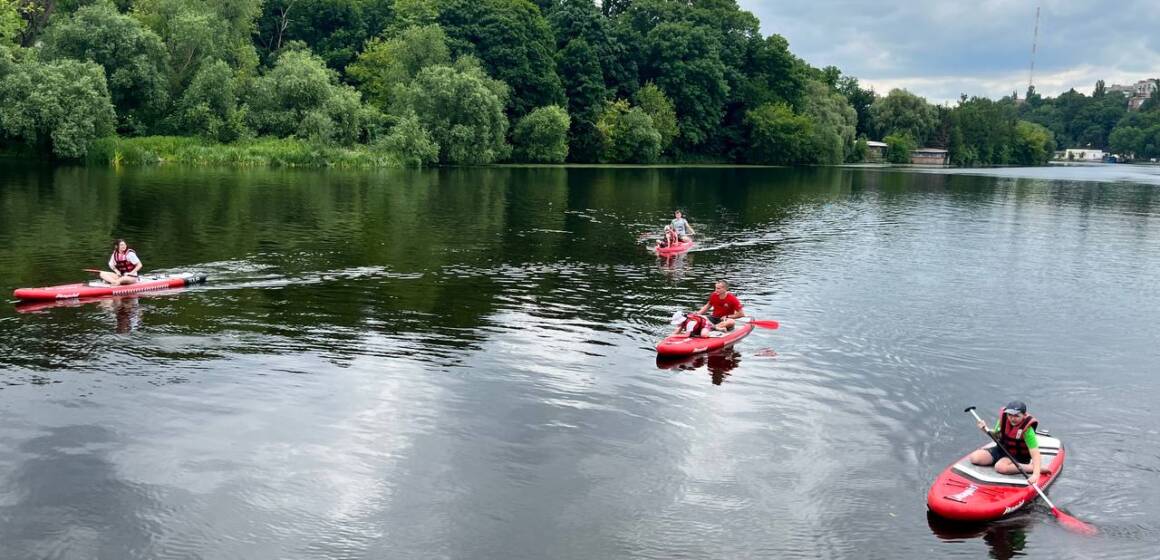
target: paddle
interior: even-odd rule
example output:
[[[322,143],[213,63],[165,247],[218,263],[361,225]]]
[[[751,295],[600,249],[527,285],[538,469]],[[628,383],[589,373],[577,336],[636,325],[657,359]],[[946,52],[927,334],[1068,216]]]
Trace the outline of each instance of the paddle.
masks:
[[[82,269],[82,271],[99,274],[103,272],[105,272],[104,271],[97,269],[91,269],[85,268],[87,269]]]
[[[778,329],[779,325],[778,321],[772,320],[751,320],[748,322],[756,327],[771,329]]]
[[[1022,467],[1001,444],[995,435],[988,430],[987,434],[1009,460],[1011,460],[1022,475],[1051,509],[1052,513],[1064,528],[1076,533],[1087,535],[1094,535],[1099,532],[1096,528],[1061,511],[1054,505],[1037,484],[1031,483],[1028,474],[1024,472]],[[975,411],[976,406],[969,406],[964,411],[972,414],[977,421],[985,424]]]

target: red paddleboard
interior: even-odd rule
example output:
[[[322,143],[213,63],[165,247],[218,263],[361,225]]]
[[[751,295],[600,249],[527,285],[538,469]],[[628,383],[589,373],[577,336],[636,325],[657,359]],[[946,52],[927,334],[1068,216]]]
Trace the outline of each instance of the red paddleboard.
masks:
[[[670,256],[680,254],[688,251],[696,244],[691,240],[684,242],[679,242],[675,245],[668,247],[660,248],[658,247],[653,249],[658,256]]]
[[[686,356],[723,348],[733,344],[750,334],[754,327],[747,323],[737,323],[734,330],[727,332],[714,331],[710,337],[692,337],[682,334],[666,337],[655,346],[659,356]]]
[[[1017,511],[1037,499],[1037,493],[1020,474],[1006,475],[997,473],[992,466],[978,466],[970,464],[969,454],[947,468],[937,477],[928,493],[927,500],[930,511],[943,518],[968,522],[979,522],[995,520]],[[1054,482],[1064,464],[1065,452],[1063,444],[1056,438],[1041,434],[1037,434],[1042,463],[1038,485],[1045,490]]]
[[[147,291],[174,288],[204,282],[206,278],[205,274],[187,273],[169,275],[143,276],[137,283],[114,286],[99,280],[89,282],[37,288],[22,288],[14,290],[14,297],[23,301],[44,300],[53,300],[128,295]]]

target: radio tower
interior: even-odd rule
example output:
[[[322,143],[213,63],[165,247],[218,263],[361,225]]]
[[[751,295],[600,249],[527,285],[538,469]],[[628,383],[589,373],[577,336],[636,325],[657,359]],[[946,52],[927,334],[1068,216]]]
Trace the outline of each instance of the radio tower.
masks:
[[[1035,57],[1037,46],[1038,26],[1039,22],[1040,8],[1041,7],[1037,6],[1036,13],[1032,47],[1031,51],[1030,62],[1029,75],[1028,96],[1033,90],[1033,81]]]

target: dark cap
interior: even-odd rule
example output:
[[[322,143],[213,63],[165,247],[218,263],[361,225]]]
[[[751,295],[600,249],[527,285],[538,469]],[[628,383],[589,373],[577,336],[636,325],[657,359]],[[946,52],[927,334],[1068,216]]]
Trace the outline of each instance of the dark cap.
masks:
[[[1025,403],[1021,401],[1016,400],[1008,403],[1004,408],[1004,412],[1010,414],[1021,413],[1026,413],[1027,407]]]

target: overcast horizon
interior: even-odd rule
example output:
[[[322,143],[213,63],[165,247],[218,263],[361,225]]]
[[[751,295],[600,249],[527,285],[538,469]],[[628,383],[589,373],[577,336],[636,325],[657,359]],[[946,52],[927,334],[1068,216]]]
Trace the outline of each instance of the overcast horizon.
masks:
[[[1055,97],[1071,88],[1088,95],[1100,78],[1110,86],[1160,77],[1160,12],[1153,1],[1127,0],[1113,9],[1093,0],[1043,1],[984,0],[970,3],[935,0],[919,3],[890,0],[868,3],[845,0],[739,0],[740,5],[760,18],[763,35],[780,34],[789,41],[791,51],[815,67],[834,65],[882,95],[894,87],[904,88],[937,104],[957,102],[961,93],[996,99],[1016,91],[1021,98],[1027,90],[1036,6],[1041,8],[1034,76],[1036,91],[1046,97]]]

